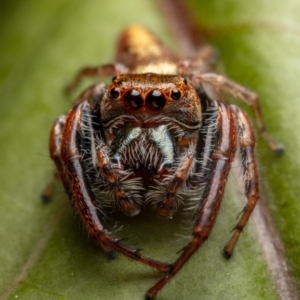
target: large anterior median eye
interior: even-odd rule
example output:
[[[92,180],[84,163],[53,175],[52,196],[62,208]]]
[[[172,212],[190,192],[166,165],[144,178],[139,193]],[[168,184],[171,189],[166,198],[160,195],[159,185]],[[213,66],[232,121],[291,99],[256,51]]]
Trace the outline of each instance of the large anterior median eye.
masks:
[[[137,110],[141,108],[143,104],[143,100],[138,90],[133,89],[128,91],[127,91],[124,96],[124,105],[125,105],[127,109],[133,110]]]
[[[149,93],[146,98],[146,104],[149,109],[154,110],[161,110],[165,105],[166,104],[166,100],[163,94],[158,90],[154,90],[150,92]]]

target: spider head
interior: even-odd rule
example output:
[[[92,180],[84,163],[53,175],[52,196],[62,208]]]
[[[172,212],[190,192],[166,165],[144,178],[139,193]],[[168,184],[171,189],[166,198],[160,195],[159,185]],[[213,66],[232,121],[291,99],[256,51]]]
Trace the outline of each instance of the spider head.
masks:
[[[143,74],[125,74],[114,77],[112,82],[102,100],[101,109],[102,121],[105,129],[112,131],[117,130],[125,124],[144,128],[155,127],[161,125],[165,125],[185,131],[189,131],[198,130],[201,125],[201,110],[199,98],[193,87],[188,83],[186,79],[176,75],[164,75],[152,73],[145,73]]]

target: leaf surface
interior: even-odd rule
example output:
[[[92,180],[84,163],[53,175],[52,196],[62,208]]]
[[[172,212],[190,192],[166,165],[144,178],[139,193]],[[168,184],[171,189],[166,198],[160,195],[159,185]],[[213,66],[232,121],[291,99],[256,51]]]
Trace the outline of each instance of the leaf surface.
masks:
[[[271,154],[262,139],[258,140],[258,155],[260,163],[261,183],[263,190],[263,195],[271,211],[276,226],[284,243],[285,250],[298,291],[300,291],[300,240],[299,236],[300,226],[300,204],[299,199],[300,157],[298,153],[300,142],[298,131],[300,127],[300,88],[298,83],[300,74],[300,41],[299,37],[300,27],[300,2],[293,0],[283,2],[279,0],[271,1],[265,0],[248,2],[235,0],[223,1],[201,1],[191,0],[191,10],[211,42],[219,51],[223,65],[222,71],[232,78],[258,92],[260,96],[263,110],[268,128],[272,135],[284,145],[286,150],[283,156],[279,158]]]
[[[61,90],[80,67],[113,61],[115,39],[120,31],[128,24],[141,23],[172,44],[165,23],[153,2],[128,0],[125,5],[115,0],[103,3],[95,0],[86,1],[54,0],[50,2],[28,0],[15,5],[7,4],[1,12],[1,46],[0,91],[1,99],[0,122],[0,180],[1,184],[0,237],[0,299],[141,299],[145,293],[160,277],[159,273],[119,255],[115,260],[108,260],[100,249],[88,237],[78,217],[69,204],[61,186],[58,190],[54,200],[46,206],[40,202],[39,195],[52,174],[53,165],[50,160],[47,147],[49,130],[56,117],[67,112],[71,105],[71,99],[66,99]],[[230,28],[220,35],[214,30],[230,27],[236,15],[232,13],[232,19],[214,22],[202,12],[201,19],[212,33],[212,39],[220,50],[227,74],[256,90],[261,94],[270,131],[287,146],[287,154],[279,159],[275,158],[263,142],[259,142],[259,155],[262,162],[262,177],[266,187],[265,192],[270,202],[278,225],[286,235],[285,242],[290,245],[288,254],[292,262],[299,250],[296,229],[299,224],[299,206],[296,202],[298,170],[296,129],[298,118],[296,72],[300,70],[295,58],[299,41],[290,33],[282,35],[274,30],[276,44],[289,52],[281,59],[282,52],[275,47],[270,34],[259,29],[246,29],[249,38],[244,42],[244,32],[236,29],[233,35]],[[221,255],[221,251],[229,237],[242,204],[233,188],[229,188],[215,227],[210,238],[206,243],[159,295],[157,299],[224,299],[278,299],[251,222],[240,240],[233,258],[227,262]],[[121,216],[112,224],[119,237],[129,237],[129,244],[142,248],[145,255],[171,262],[177,257],[176,252],[184,246],[190,235],[190,218],[178,213],[172,221],[159,220],[153,212],[145,212],[130,220]],[[292,215],[288,224],[281,212]],[[254,53],[249,47],[260,42]],[[283,44],[295,42],[293,48]],[[212,6],[207,6],[208,13],[212,13]]]

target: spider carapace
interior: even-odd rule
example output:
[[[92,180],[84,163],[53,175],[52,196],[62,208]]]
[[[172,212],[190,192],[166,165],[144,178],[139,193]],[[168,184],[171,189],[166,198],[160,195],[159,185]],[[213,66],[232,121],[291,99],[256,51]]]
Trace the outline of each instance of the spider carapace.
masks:
[[[53,125],[50,135],[50,154],[56,165],[57,172],[73,205],[79,214],[88,232],[101,246],[111,258],[117,252],[162,271],[162,277],[146,294],[146,299],[153,299],[157,293],[183,266],[208,237],[216,220],[232,163],[235,159],[239,159],[243,183],[243,191],[247,202],[240,216],[231,238],[224,249],[225,256],[230,257],[241,232],[246,224],[259,198],[259,186],[255,154],[255,138],[251,123],[247,115],[236,106],[221,102],[206,93],[205,86],[209,85],[217,92],[224,91],[242,100],[253,108],[260,133],[274,152],[281,152],[283,148],[270,137],[265,127],[258,98],[256,94],[224,76],[209,72],[213,53],[209,47],[202,47],[195,57],[182,60],[172,53],[157,37],[141,26],[133,25],[122,32],[118,42],[115,63],[83,68],[67,88],[72,89],[86,76],[113,77],[112,82],[108,85],[104,83],[95,84],[84,91],[77,99],[68,114],[60,116]],[[143,256],[138,250],[123,244],[104,228],[104,211],[95,191],[106,191],[107,201],[130,217],[139,213],[145,203],[150,202],[157,211],[160,216],[171,219],[180,205],[185,205],[182,196],[192,190],[200,191],[197,198],[191,239],[181,252],[177,260],[172,263],[166,263]],[[48,199],[50,193],[48,188],[43,196]]]

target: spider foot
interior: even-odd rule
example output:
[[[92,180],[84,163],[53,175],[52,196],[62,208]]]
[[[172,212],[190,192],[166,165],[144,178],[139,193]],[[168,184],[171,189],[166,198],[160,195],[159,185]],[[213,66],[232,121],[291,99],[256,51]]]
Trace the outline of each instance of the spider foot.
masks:
[[[230,259],[232,256],[232,251],[227,251],[225,248],[223,251],[223,255],[225,259]]]
[[[120,204],[122,205],[122,210],[125,215],[131,217],[138,215],[141,211],[140,207],[137,206],[136,202],[130,201],[124,201]]]
[[[162,203],[162,204],[158,206],[157,211],[159,217],[166,219],[172,219],[174,212],[174,210],[168,205],[164,203]]]
[[[284,145],[278,142],[271,136],[269,134],[264,127],[261,131],[260,129],[260,133],[262,137],[267,143],[271,150],[277,155],[281,155],[284,153],[285,149]]]
[[[39,196],[41,197],[41,201],[44,203],[49,203],[50,202],[52,197],[50,197],[52,196],[44,192]]]
[[[51,180],[44,189],[41,195],[40,196],[43,203],[49,203],[51,200],[53,196],[55,188],[59,179],[59,177],[57,173],[54,173],[54,174]]]
[[[282,155],[284,153],[285,149],[284,145],[280,144],[277,144],[277,148],[276,146],[273,150],[276,155]]]
[[[76,85],[75,85],[71,83],[67,84],[63,87],[63,92],[65,96],[69,96],[74,89],[75,89]]]
[[[109,259],[115,259],[117,256],[117,251],[113,250],[110,251],[106,253],[106,254]]]

